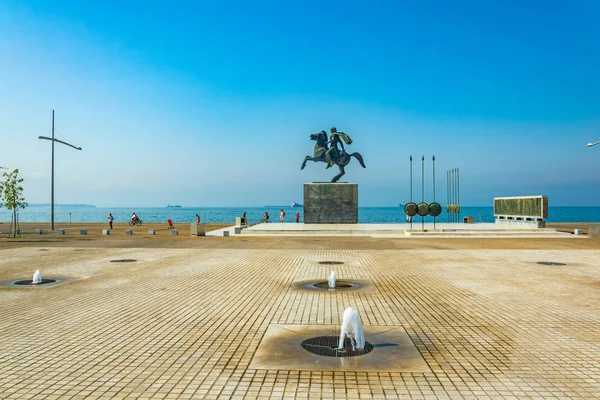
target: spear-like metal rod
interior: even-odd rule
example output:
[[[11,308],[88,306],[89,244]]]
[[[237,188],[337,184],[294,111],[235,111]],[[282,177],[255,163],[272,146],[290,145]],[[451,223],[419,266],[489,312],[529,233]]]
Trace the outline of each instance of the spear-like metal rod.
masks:
[[[413,200],[413,182],[412,180],[413,178],[412,163],[413,159],[411,154],[410,159],[410,202],[414,201]]]
[[[456,168],[456,202],[458,205],[458,219],[460,222],[460,169]]]
[[[424,155],[422,155],[422,202],[424,202]],[[422,216],[422,230],[424,230],[424,216]]]
[[[413,200],[413,168],[412,170],[413,162],[413,158],[411,154],[410,159],[410,201],[412,204]],[[412,219],[413,220],[412,216],[409,216],[410,220],[410,227],[411,231],[413,227],[412,223],[413,223]]]
[[[449,207],[450,201],[449,203],[450,195],[450,194],[449,175],[449,170],[446,171],[447,189],[447,202],[446,207],[448,224],[450,221],[450,212]]]
[[[454,204],[457,205],[457,170],[455,167],[454,172]],[[458,218],[458,211],[456,205],[455,207],[455,222],[457,223],[461,221]]]
[[[433,201],[435,204],[435,157],[433,154],[432,158],[432,162],[433,178]],[[434,221],[434,231],[436,228],[436,218],[435,216],[433,217]]]
[[[452,204],[455,205],[456,193],[455,175],[455,171],[454,167],[451,171],[452,194]],[[454,224],[456,221],[456,211],[454,205],[453,208],[452,213],[452,217]]]
[[[432,156],[432,161],[433,179],[433,202],[435,202],[436,193],[435,180],[435,156]]]

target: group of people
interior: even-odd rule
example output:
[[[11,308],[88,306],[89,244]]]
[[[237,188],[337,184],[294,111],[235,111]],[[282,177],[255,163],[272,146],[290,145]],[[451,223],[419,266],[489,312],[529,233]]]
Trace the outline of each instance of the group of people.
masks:
[[[131,223],[135,225],[140,219],[136,212],[133,212],[133,213],[131,217]],[[107,218],[109,223],[110,229],[113,229],[114,216],[110,212]],[[175,228],[171,219],[168,219],[167,222],[169,228]],[[200,218],[199,214],[196,214],[196,223],[200,223]]]
[[[115,218],[110,212],[107,218],[109,223],[110,229],[113,229],[113,222]],[[131,221],[134,224],[140,220],[136,212],[132,212]],[[271,222],[269,214],[265,211],[262,222],[265,223]],[[284,223],[285,218],[286,214],[282,208],[279,215],[281,223]],[[246,211],[244,212],[242,218],[242,223],[247,223]],[[300,223],[300,213],[296,213],[295,217],[296,223]],[[199,213],[194,216],[196,217],[195,221],[198,225],[201,220]],[[167,223],[168,223],[169,228],[174,228],[173,223],[171,219],[168,219]]]
[[[280,219],[280,222],[283,223],[286,215],[285,211],[282,208],[279,215]],[[269,214],[265,211],[263,218],[263,223],[268,223],[270,218]],[[297,212],[295,217],[296,219],[296,223],[299,223],[300,221],[300,214],[298,213]],[[245,215],[247,213],[244,213],[244,217]]]
[[[107,217],[109,224],[110,229],[113,229],[114,215],[113,217],[112,213],[109,213],[108,217]],[[131,217],[131,222],[134,224],[138,221],[140,220],[136,212],[133,212],[132,216]]]

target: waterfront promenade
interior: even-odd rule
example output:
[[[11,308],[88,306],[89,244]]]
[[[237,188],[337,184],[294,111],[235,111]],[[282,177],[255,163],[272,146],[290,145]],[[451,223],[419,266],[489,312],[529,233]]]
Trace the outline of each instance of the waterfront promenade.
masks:
[[[28,234],[17,240],[0,239],[0,282],[31,278],[35,269],[64,283],[51,287],[0,287],[0,398],[23,399],[154,398],[158,399],[269,398],[375,399],[382,398],[600,398],[600,240],[586,237],[512,238],[380,238],[368,236],[281,236],[189,237],[189,225],[183,225],[176,237],[162,224],[136,227],[133,236],[124,236],[125,226],[118,225],[111,236],[100,235],[106,224],[71,226],[65,236]],[[293,358],[271,368],[258,368],[255,359],[269,329],[276,325],[339,326],[343,310],[350,306],[359,310],[366,332],[387,327],[404,329],[425,364],[426,369],[384,370],[296,368]],[[370,281],[374,291],[337,293],[296,291],[293,284],[310,279],[326,279],[333,268],[340,278]],[[88,235],[78,235],[81,227],[88,229]],[[147,235],[150,228],[157,228],[156,236]],[[385,345],[373,352],[386,352]],[[305,350],[297,348],[299,359]]]

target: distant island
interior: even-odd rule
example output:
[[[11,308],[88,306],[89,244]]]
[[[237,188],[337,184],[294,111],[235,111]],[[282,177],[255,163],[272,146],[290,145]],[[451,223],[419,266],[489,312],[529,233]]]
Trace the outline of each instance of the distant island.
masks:
[[[54,206],[57,207],[61,207],[82,208],[96,208],[96,206],[95,205],[85,204],[56,204],[55,202]],[[28,207],[49,207],[52,205],[49,203],[30,203],[29,202]]]

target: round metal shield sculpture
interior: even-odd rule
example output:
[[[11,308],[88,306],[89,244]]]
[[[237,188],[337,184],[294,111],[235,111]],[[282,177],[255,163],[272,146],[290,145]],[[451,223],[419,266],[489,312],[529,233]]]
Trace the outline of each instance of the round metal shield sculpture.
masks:
[[[405,214],[409,216],[409,217],[413,217],[417,214],[418,210],[418,205],[412,202],[408,202],[410,203],[405,204],[404,209]]]
[[[432,202],[434,203],[429,204],[429,215],[433,217],[436,217],[440,215],[442,211],[442,209],[441,205],[436,202]]]
[[[417,211],[418,215],[423,217],[427,215],[429,212],[429,206],[427,203],[423,202],[418,204],[418,209]]]

